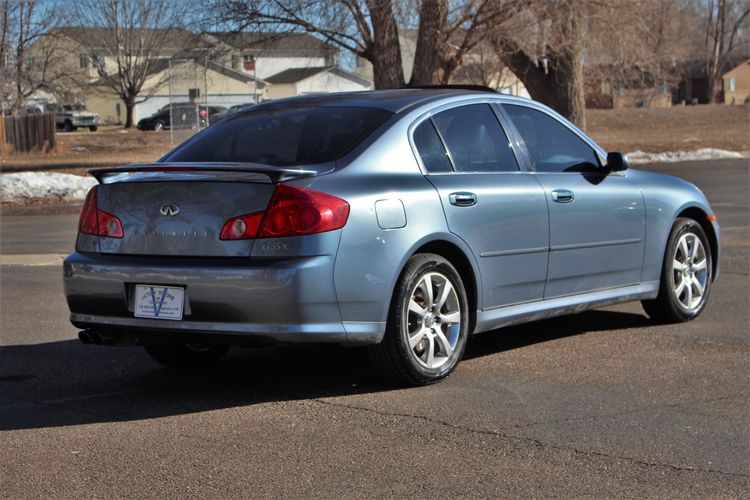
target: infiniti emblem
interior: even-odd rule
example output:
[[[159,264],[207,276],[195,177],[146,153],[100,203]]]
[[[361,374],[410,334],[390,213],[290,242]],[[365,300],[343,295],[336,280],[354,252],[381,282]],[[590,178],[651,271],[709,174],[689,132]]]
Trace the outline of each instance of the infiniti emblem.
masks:
[[[180,208],[178,205],[174,204],[165,204],[160,207],[160,212],[162,215],[169,216],[175,216],[180,212]]]

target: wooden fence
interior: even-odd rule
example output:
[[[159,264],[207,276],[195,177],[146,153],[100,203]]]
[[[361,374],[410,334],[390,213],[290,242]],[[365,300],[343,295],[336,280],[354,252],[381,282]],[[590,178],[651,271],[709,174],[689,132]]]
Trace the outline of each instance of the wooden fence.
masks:
[[[56,139],[55,134],[56,130],[54,113],[46,113],[44,114],[33,114],[13,116],[0,116],[0,152],[7,154],[13,152],[17,153],[37,151],[46,153],[55,149]]]

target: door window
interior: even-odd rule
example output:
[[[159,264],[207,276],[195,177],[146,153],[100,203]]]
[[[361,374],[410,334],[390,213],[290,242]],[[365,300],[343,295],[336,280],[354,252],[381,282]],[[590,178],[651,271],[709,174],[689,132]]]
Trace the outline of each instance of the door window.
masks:
[[[518,165],[510,145],[509,141],[491,108],[486,104],[476,104],[454,108],[438,113],[433,117],[434,123],[444,140],[453,160],[456,171],[463,172],[497,172],[518,171]]]
[[[452,172],[452,166],[441,141],[430,119],[424,121],[414,130],[413,137],[415,145],[424,167],[429,173],[444,172]]]
[[[545,113],[525,106],[504,104],[503,107],[508,114],[523,139],[536,171],[545,172],[594,172],[599,170],[599,160],[592,147],[571,130],[556,119]]]

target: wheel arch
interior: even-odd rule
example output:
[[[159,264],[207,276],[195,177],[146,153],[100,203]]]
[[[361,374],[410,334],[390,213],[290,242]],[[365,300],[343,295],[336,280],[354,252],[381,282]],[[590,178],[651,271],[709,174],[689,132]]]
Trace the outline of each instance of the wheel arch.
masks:
[[[481,298],[481,289],[477,271],[468,254],[456,244],[445,239],[437,239],[423,243],[411,252],[410,257],[417,254],[426,253],[430,253],[439,255],[447,260],[455,267],[462,279],[469,304],[470,323],[469,326],[469,334],[473,333],[476,325],[476,318]],[[399,277],[403,271],[404,263],[399,272]]]
[[[709,214],[701,208],[696,206],[691,206],[682,209],[676,216],[675,220],[679,218],[689,218],[696,221],[703,229],[709,241],[711,254],[712,270],[712,282],[718,274],[719,252],[719,245],[718,236],[712,224],[707,218]]]

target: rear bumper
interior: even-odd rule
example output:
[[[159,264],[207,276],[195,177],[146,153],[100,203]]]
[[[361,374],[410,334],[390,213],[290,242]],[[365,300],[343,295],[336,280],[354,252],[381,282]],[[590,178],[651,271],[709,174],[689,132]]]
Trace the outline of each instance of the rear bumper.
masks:
[[[372,322],[341,322],[333,281],[333,257],[328,255],[285,259],[211,258],[194,259],[190,258],[115,256],[96,254],[73,253],[66,258],[63,265],[65,294],[71,314],[69,319],[76,327],[103,331],[128,329],[147,336],[149,332],[167,332],[212,335],[236,335],[283,342],[328,342],[359,345],[376,343],[381,340],[385,324]],[[169,285],[185,287],[184,315],[181,321],[138,318],[133,316],[135,284]]]

